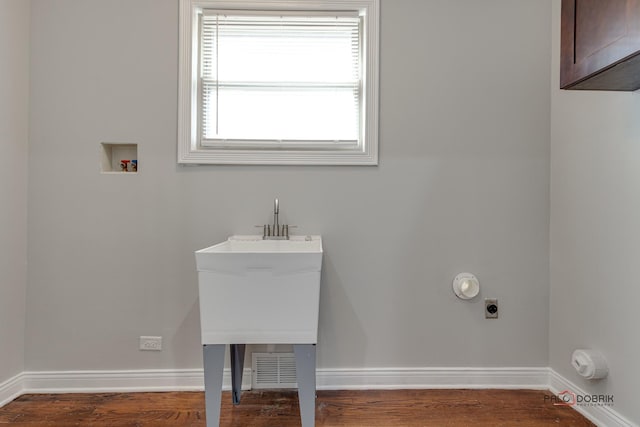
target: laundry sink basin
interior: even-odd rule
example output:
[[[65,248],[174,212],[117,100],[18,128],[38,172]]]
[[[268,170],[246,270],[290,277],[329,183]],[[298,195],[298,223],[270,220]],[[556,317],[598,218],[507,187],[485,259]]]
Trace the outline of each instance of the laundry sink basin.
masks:
[[[317,333],[321,266],[323,250],[321,236],[291,236],[289,240],[263,240],[261,236],[233,236],[223,242],[195,252],[199,283],[200,316],[202,344],[235,344],[239,343],[312,344],[317,342]]]

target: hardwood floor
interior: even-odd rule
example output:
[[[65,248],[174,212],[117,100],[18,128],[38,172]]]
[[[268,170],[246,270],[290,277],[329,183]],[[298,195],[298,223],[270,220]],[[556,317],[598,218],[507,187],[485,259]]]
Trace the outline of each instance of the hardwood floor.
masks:
[[[554,405],[544,397],[551,393],[543,391],[523,390],[374,390],[370,391],[317,391],[316,427],[369,427],[492,426],[595,426],[577,412],[568,407]],[[204,396],[202,392],[168,392],[162,393],[58,394],[24,395],[0,409],[0,425],[9,425],[17,427],[42,426],[68,427],[73,426],[108,427],[173,426],[206,426]],[[232,406],[230,392],[224,392],[220,427],[300,427],[297,392],[252,391],[243,393],[240,405]]]

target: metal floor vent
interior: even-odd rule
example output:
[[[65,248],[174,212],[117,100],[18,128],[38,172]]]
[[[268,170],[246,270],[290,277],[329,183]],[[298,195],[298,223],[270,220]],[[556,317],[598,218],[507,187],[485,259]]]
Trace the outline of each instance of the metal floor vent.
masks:
[[[297,388],[295,357],[294,353],[252,353],[252,389],[272,389]]]

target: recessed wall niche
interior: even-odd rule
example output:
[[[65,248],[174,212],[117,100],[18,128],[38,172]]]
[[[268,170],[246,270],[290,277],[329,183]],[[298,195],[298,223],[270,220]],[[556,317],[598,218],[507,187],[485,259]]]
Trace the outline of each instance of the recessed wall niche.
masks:
[[[122,174],[126,173],[130,174],[134,174],[138,172],[138,144],[130,143],[101,143],[101,173],[111,174]]]

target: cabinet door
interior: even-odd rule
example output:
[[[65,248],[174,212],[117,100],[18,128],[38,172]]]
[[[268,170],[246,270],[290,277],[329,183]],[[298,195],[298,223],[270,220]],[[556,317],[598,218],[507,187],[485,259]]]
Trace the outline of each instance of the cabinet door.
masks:
[[[627,59],[632,57],[640,51],[640,0],[562,0],[561,59],[561,70],[560,87],[567,88],[582,81],[595,74],[605,71]],[[606,73],[617,79],[624,78],[619,71],[615,73]],[[608,89],[605,87],[581,87],[588,89]],[[603,80],[601,75],[598,79]]]

